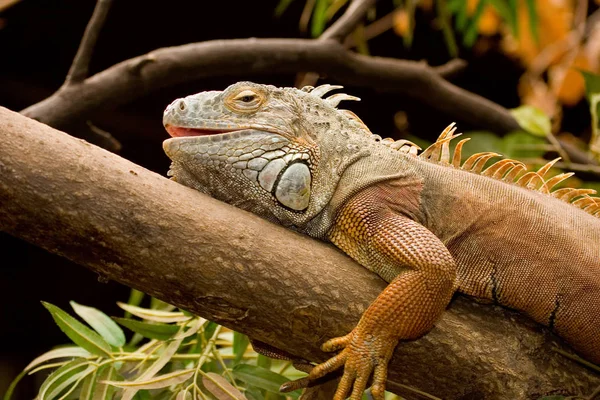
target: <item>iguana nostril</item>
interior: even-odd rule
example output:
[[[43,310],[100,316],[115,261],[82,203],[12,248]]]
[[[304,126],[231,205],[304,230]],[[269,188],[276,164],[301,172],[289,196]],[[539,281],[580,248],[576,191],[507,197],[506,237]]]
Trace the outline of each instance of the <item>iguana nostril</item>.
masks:
[[[178,105],[180,110],[183,111],[187,110],[186,109],[186,105],[184,101],[182,100],[180,100]]]

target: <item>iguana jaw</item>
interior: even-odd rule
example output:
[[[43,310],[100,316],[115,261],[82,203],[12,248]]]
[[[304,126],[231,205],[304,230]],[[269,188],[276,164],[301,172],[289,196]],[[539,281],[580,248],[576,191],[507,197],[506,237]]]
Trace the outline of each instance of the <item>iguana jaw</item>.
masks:
[[[216,129],[200,129],[192,128],[178,127],[170,125],[166,125],[165,128],[171,137],[179,137],[202,136],[215,135],[230,132],[237,130],[237,129],[232,130]]]
[[[233,126],[229,123],[221,123],[217,122],[209,124],[203,123],[198,123],[198,127],[193,127],[178,126],[166,123],[164,125],[166,130],[172,138],[191,137],[213,136],[248,130],[254,130],[277,134],[285,137],[289,139],[291,135],[277,128],[271,126],[260,124],[239,125]]]

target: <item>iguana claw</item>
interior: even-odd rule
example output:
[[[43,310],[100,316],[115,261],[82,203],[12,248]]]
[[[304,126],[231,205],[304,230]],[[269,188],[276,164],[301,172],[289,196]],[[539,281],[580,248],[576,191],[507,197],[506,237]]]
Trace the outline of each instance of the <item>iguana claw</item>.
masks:
[[[387,375],[387,364],[398,341],[390,338],[385,335],[374,335],[367,332],[363,329],[355,328],[350,334],[332,339],[326,342],[322,346],[323,351],[333,351],[342,349],[342,351],[328,360],[314,367],[307,377],[294,381],[288,382],[281,387],[281,391],[290,391],[309,386],[311,382],[324,376],[344,366],[344,372],[333,400],[342,400],[348,398],[352,400],[360,400],[372,374],[373,382],[371,388],[372,397],[376,400],[383,400]]]

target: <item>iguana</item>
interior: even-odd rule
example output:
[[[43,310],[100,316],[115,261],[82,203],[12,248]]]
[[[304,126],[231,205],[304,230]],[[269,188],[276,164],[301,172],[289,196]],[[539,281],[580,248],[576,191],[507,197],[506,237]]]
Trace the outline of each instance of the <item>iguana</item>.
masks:
[[[373,134],[353,112],[337,108],[340,101],[358,99],[342,93],[324,96],[340,86],[325,85],[298,89],[239,82],[222,91],[207,91],[173,101],[165,110],[163,124],[171,137],[162,146],[172,162],[169,174],[178,182],[283,225],[334,244],[359,263],[390,283],[364,313],[358,324],[348,335],[332,339],[323,344],[324,351],[341,350],[338,354],[312,369],[308,377],[311,381],[343,366],[344,372],[334,398],[359,400],[372,374],[371,392],[375,399],[383,400],[388,362],[399,340],[415,339],[429,331],[457,291],[484,301],[520,310],[566,339],[579,353],[592,362],[600,363],[600,200],[591,189],[552,188],[573,174],[567,173],[545,178],[556,159],[534,172],[517,161],[505,158],[483,169],[497,153],[476,153],[461,164],[461,150],[467,139],[460,140],[451,156],[449,142],[456,137],[454,126],[448,127],[434,144],[419,154],[417,146],[405,140],[395,141]]]

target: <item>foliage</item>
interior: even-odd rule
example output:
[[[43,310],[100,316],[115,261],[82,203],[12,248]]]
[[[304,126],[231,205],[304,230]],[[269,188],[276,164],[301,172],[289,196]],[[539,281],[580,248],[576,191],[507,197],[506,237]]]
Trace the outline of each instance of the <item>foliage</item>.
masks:
[[[9,400],[18,382],[26,375],[52,370],[41,386],[37,398],[41,400],[64,399],[112,399],[114,395],[126,400],[131,399],[231,399],[270,400],[299,398],[299,391],[281,395],[278,390],[282,383],[306,375],[290,367],[290,362],[278,360],[265,361],[264,357],[256,354],[249,346],[249,340],[245,335],[232,331],[155,299],[151,300],[150,308],[140,307],[144,295],[134,290],[128,303],[117,303],[125,312],[125,318],[109,317],[98,309],[71,302],[72,309],[87,325],[55,305],[43,303],[59,327],[74,344],[55,348],[34,359],[13,382],[3,399]],[[120,325],[134,332],[128,343]]]

